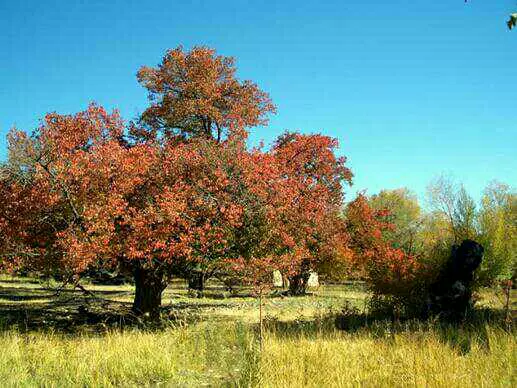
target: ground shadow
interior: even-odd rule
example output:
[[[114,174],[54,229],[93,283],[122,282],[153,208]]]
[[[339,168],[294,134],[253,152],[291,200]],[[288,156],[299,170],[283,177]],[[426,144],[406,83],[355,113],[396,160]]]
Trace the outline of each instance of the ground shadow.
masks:
[[[46,300],[55,298],[59,295],[78,295],[76,291],[69,289],[65,289],[57,291],[48,288],[40,287],[36,288],[14,287],[8,287],[0,286],[0,301],[29,301]],[[100,296],[114,296],[127,294],[127,291],[107,290],[95,291]]]
[[[177,324],[183,325],[198,322],[203,319],[202,315],[204,310],[212,310],[218,308],[232,308],[228,304],[204,302],[194,298],[192,302],[182,301],[163,306],[161,310],[163,319],[159,322],[150,322],[134,315],[131,309],[132,303],[128,301],[122,301],[114,299],[118,296],[126,296],[133,292],[124,290],[97,290],[93,292],[74,289],[63,289],[58,292],[44,287],[9,287],[0,286],[0,331],[16,330],[21,332],[40,331],[47,331],[67,333],[92,332],[102,332],[113,329],[130,329],[134,328],[154,330],[158,330]],[[210,318],[218,319],[216,316]]]
[[[19,278],[21,279],[12,278],[10,279],[2,279],[1,281],[2,283],[19,284],[41,284],[41,281],[33,279]]]
[[[87,296],[80,292],[71,290],[64,290],[57,295],[49,291],[34,293],[35,289],[25,288],[12,288],[0,287],[0,330],[36,331],[43,331],[47,330],[71,333],[91,325],[93,331],[99,329],[95,325],[103,326],[122,325],[127,319],[130,304],[104,299],[101,296],[114,295],[112,291],[102,291],[95,297]]]

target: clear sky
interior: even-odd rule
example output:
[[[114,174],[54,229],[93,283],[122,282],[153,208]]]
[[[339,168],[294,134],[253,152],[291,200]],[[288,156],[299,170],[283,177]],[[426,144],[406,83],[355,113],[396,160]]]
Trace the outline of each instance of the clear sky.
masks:
[[[136,83],[136,71],[142,65],[157,65],[166,49],[178,46],[207,45],[216,48],[220,54],[236,56],[239,77],[253,80],[270,93],[279,110],[268,127],[254,129],[252,141],[264,140],[266,144],[285,129],[324,133],[339,138],[341,154],[346,155],[355,174],[354,191],[367,188],[370,194],[384,188],[409,187],[422,198],[427,184],[432,177],[444,172],[456,176],[477,199],[489,180],[496,179],[517,186],[517,68],[515,60],[517,31],[508,32],[505,22],[510,11],[517,11],[517,3],[510,0],[442,0],[239,1],[21,0],[0,0],[0,160],[6,158],[5,134],[12,125],[27,130],[34,128],[45,112],[71,113],[84,109],[91,100],[110,108],[118,108],[126,119],[132,119],[146,108],[146,91]]]

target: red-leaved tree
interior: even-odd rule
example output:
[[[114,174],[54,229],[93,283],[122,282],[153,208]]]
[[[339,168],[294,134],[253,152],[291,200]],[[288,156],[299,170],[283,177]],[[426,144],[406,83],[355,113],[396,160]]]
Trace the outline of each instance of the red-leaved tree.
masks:
[[[351,184],[352,172],[345,166],[346,158],[334,155],[338,145],[337,140],[323,135],[304,135],[296,133],[284,133],[275,143],[272,152],[280,169],[279,184],[282,188],[277,191],[277,206],[281,211],[283,237],[300,255],[288,281],[291,295],[300,295],[305,293],[311,269],[318,270],[330,269],[329,260],[334,260],[342,255],[347,240],[340,216],[343,204],[343,184]]]
[[[0,204],[0,255],[6,268],[45,268],[58,271],[67,279],[76,279],[87,270],[116,267],[133,273],[136,285],[133,312],[158,318],[162,292],[173,274],[191,270],[209,274],[215,271],[231,271],[257,287],[275,268],[292,275],[293,290],[303,289],[307,272],[345,251],[346,231],[339,216],[342,203],[342,183],[352,180],[344,158],[335,157],[336,140],[320,135],[286,134],[279,138],[270,151],[246,148],[247,127],[267,123],[266,114],[275,111],[269,97],[253,83],[236,80],[233,59],[217,56],[211,49],[195,48],[188,53],[179,48],[168,52],[157,69],[141,68],[138,79],[150,91],[151,103],[139,122],[127,128],[116,111],[111,113],[94,103],[84,111],[72,115],[48,114],[31,136],[14,128],[10,134],[10,158],[0,177],[0,192],[6,200]]]
[[[365,274],[368,285],[375,295],[379,295],[397,298],[407,298],[415,289],[415,283],[420,265],[416,258],[399,248],[394,248],[394,242],[389,240],[385,232],[393,231],[394,225],[387,221],[389,214],[389,209],[375,210],[371,208],[364,194],[359,194],[353,201],[347,204],[345,215],[349,247],[353,253],[353,261],[357,267],[363,269]]]
[[[183,140],[195,137],[203,137],[213,139],[219,142],[228,136],[246,136],[245,128],[267,124],[267,113],[274,113],[276,109],[269,96],[250,80],[242,81],[236,78],[235,58],[216,55],[215,50],[207,47],[195,47],[185,52],[181,46],[167,51],[161,62],[156,68],[144,66],[137,72],[138,80],[148,91],[151,104],[141,116],[141,126],[133,128],[134,137],[141,139],[155,139],[159,137],[170,140]]]
[[[234,58],[217,55],[214,49],[203,47],[195,47],[187,51],[180,46],[172,50],[168,50],[157,67],[144,66],[138,72],[137,76],[140,84],[148,90],[150,105],[143,113],[137,123],[131,123],[129,130],[132,141],[138,143],[150,143],[170,146],[198,139],[212,140],[219,144],[225,141],[242,142],[248,137],[248,127],[268,124],[268,113],[274,113],[276,109],[267,93],[263,91],[254,83],[248,80],[242,81],[237,78]],[[190,288],[202,293],[206,279],[218,271],[216,267],[202,263],[185,263],[177,268],[178,272],[187,278]]]
[[[9,201],[4,202],[0,227],[11,230],[9,239],[4,239],[4,249],[19,260],[33,264],[35,254],[46,256],[52,251],[59,265],[74,276],[92,268],[121,266],[134,272],[136,293],[133,309],[137,312],[157,317],[163,291],[170,276],[178,266],[202,264],[207,269],[230,259],[245,259],[252,266],[254,258],[275,257],[281,251],[273,199],[278,168],[271,163],[274,159],[262,153],[247,151],[241,142],[229,141],[218,143],[211,139],[196,139],[180,144],[145,143],[129,146],[120,138],[124,128],[117,113],[110,114],[96,105],[92,105],[85,111],[71,116],[49,115],[31,139],[22,132],[13,131],[11,137],[24,146],[22,150],[24,163],[20,168],[31,172],[30,180],[26,187],[3,179],[1,187]],[[48,224],[42,243],[35,246],[37,229]],[[32,222],[37,226],[33,233],[27,234]],[[28,197],[37,204],[36,208],[28,206]]]

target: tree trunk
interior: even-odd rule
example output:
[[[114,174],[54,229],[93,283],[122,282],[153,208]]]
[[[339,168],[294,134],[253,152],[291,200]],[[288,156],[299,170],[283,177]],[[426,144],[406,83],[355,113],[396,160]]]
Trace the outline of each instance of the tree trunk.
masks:
[[[192,270],[188,275],[188,289],[196,291],[198,296],[202,296],[204,290],[205,282],[205,275],[203,271]]]
[[[164,279],[163,273],[150,269],[145,269],[138,266],[134,271],[135,289],[135,295],[132,310],[138,316],[146,316],[153,320],[158,320],[160,317],[160,311],[162,292],[166,288],[167,284]]]
[[[308,282],[310,276],[310,272],[306,271],[297,274],[289,278],[289,294],[293,296],[298,296],[305,295],[307,290]]]

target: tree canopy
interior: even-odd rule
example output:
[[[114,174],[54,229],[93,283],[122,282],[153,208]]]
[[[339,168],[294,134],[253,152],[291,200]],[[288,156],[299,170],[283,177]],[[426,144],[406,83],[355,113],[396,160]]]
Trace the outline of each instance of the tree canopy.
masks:
[[[148,90],[151,104],[142,114],[140,122],[143,126],[135,127],[133,131],[137,137],[152,138],[159,136],[169,139],[184,139],[201,136],[213,139],[219,142],[226,136],[245,135],[244,128],[268,124],[267,113],[274,113],[276,109],[267,93],[263,92],[256,84],[249,80],[241,81],[236,78],[235,58],[216,55],[215,50],[205,47],[195,47],[186,53],[181,46],[167,51],[161,62],[156,68],[145,66],[140,68],[137,75],[139,83]]]

